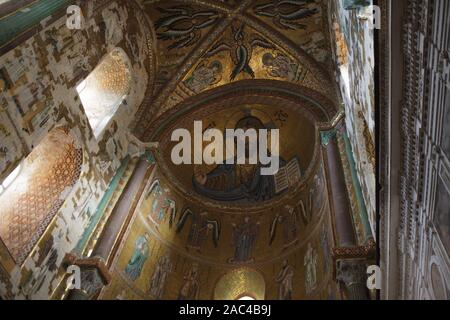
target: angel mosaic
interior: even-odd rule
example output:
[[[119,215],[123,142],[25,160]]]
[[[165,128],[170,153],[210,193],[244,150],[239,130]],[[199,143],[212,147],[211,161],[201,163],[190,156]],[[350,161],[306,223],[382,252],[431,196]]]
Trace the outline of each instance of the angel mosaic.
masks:
[[[271,224],[270,233],[270,240],[269,245],[272,245],[276,237],[277,233],[278,226],[281,224],[282,230],[284,249],[294,244],[298,241],[299,219],[299,215],[297,210],[293,207],[288,205],[286,208],[286,212],[276,215]]]
[[[197,213],[189,209],[186,209],[181,216],[177,226],[176,232],[179,233],[182,231],[188,220],[188,218],[192,220],[187,239],[186,246],[187,249],[194,249],[200,251],[205,241],[211,233],[212,235],[212,240],[215,247],[217,247],[219,242],[220,234],[220,224],[218,220],[212,219],[209,218],[207,212]]]
[[[214,24],[220,16],[216,11],[196,11],[192,7],[179,5],[171,8],[157,8],[164,15],[156,21],[155,28],[157,31],[157,39],[165,41],[175,41],[167,47],[169,50],[185,48],[193,45],[199,41],[202,35],[202,30]]]
[[[258,47],[269,49],[275,49],[274,45],[255,34],[249,34],[245,32],[246,26],[244,22],[237,25],[233,23],[232,27],[232,31],[231,35],[227,34],[222,41],[213,46],[211,50],[205,54],[205,57],[211,57],[221,52],[229,52],[234,66],[230,76],[230,81],[235,80],[237,76],[243,73],[249,75],[252,79],[255,78],[255,73],[250,64],[253,53],[253,48]]]
[[[300,23],[302,20],[313,16],[319,12],[319,8],[313,8],[310,6],[315,4],[315,0],[271,0],[254,7],[255,14],[261,17],[266,17],[271,18],[273,22],[278,28],[288,30],[301,30],[307,28],[307,24]]]

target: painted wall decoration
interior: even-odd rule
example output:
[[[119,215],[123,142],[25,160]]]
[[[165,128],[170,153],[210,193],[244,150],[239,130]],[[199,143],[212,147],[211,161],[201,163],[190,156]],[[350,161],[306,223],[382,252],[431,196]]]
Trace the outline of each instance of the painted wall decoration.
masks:
[[[260,164],[236,164],[225,164],[210,164],[192,165],[186,164],[174,165],[171,159],[171,153],[177,142],[170,142],[163,148],[162,152],[169,171],[173,173],[173,179],[183,184],[183,189],[195,192],[203,200],[210,200],[226,203],[262,203],[274,200],[296,188],[307,172],[315,153],[316,141],[315,129],[306,117],[302,119],[307,122],[300,126],[290,119],[299,115],[294,112],[283,109],[271,110],[263,105],[242,105],[215,112],[209,111],[207,115],[199,111],[175,124],[179,128],[186,128],[194,137],[193,125],[191,119],[197,120],[202,116],[203,130],[212,127],[221,131],[226,139],[225,135],[226,129],[279,129],[280,135],[280,154],[278,158],[280,170],[273,176],[261,176],[261,168],[269,166]],[[171,138],[165,134],[160,139],[166,141]],[[314,139],[304,143],[300,142],[304,139]],[[271,153],[269,142],[267,152]],[[204,149],[208,144],[204,141],[203,145]],[[237,142],[234,142],[234,148],[237,149]],[[300,140],[293,137],[302,137]]]
[[[6,101],[4,101],[4,97],[0,92],[0,182],[15,168],[18,163],[22,158],[24,153],[23,146],[19,137],[13,126],[14,126],[5,110],[6,106]]]
[[[203,38],[211,31],[223,15],[215,9],[195,4],[187,4],[181,1],[159,2],[156,7],[152,1],[143,3],[145,12],[154,23],[154,27],[158,38],[157,50],[159,66],[156,82],[155,92],[161,88],[171,80],[185,60]],[[200,73],[195,78],[201,78]],[[197,83],[194,88],[199,88]]]
[[[211,171],[205,174],[200,172],[194,175],[193,183],[195,191],[209,198],[222,201],[235,201],[244,200],[257,202],[268,200],[277,194],[275,176],[262,176],[260,170],[261,164],[252,165],[248,164],[237,164],[237,156],[235,156],[234,164],[219,164]],[[252,129],[258,130],[267,128],[258,117],[248,116],[238,120],[234,129],[241,129],[245,130]],[[280,157],[279,164],[281,168],[285,166],[286,162]],[[249,151],[246,151],[247,156]]]

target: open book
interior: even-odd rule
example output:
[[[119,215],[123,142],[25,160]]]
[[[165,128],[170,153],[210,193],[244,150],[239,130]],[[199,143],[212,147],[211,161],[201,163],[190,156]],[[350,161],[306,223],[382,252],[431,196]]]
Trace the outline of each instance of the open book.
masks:
[[[301,173],[299,164],[298,160],[295,156],[293,159],[288,162],[285,166],[279,169],[278,173],[274,176],[275,184],[275,191],[277,194],[294,185],[299,182],[301,177]]]

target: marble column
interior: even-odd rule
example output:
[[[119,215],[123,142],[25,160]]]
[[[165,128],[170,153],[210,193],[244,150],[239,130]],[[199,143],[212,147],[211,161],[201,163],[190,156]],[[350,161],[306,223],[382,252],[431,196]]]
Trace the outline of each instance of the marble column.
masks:
[[[321,135],[322,145],[324,149],[326,159],[330,190],[332,210],[334,213],[335,224],[337,235],[337,246],[342,247],[348,247],[357,245],[351,214],[351,208],[347,191],[346,183],[337,140],[337,133],[335,129],[322,132]]]

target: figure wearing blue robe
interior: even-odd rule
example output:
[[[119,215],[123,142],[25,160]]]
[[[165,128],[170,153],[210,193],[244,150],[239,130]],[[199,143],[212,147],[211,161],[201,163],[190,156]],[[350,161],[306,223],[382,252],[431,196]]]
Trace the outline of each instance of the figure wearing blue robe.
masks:
[[[144,265],[150,253],[149,248],[148,241],[149,243],[149,238],[148,234],[139,236],[135,243],[135,248],[133,254],[130,259],[125,269],[125,273],[130,279],[134,281],[139,278],[142,271]]]
[[[272,199],[276,194],[274,176],[270,175],[261,175],[261,171],[262,165],[254,165],[254,171],[247,181],[243,181],[239,178],[243,175],[239,172],[246,165],[234,164],[225,164],[219,165],[213,170],[206,175],[206,184],[202,185],[194,176],[193,181],[194,189],[200,194],[212,199],[220,201],[245,201],[258,202]],[[219,188],[215,188],[210,182],[214,180],[220,180],[221,184]],[[280,158],[279,163],[280,167],[285,166],[286,162]]]

